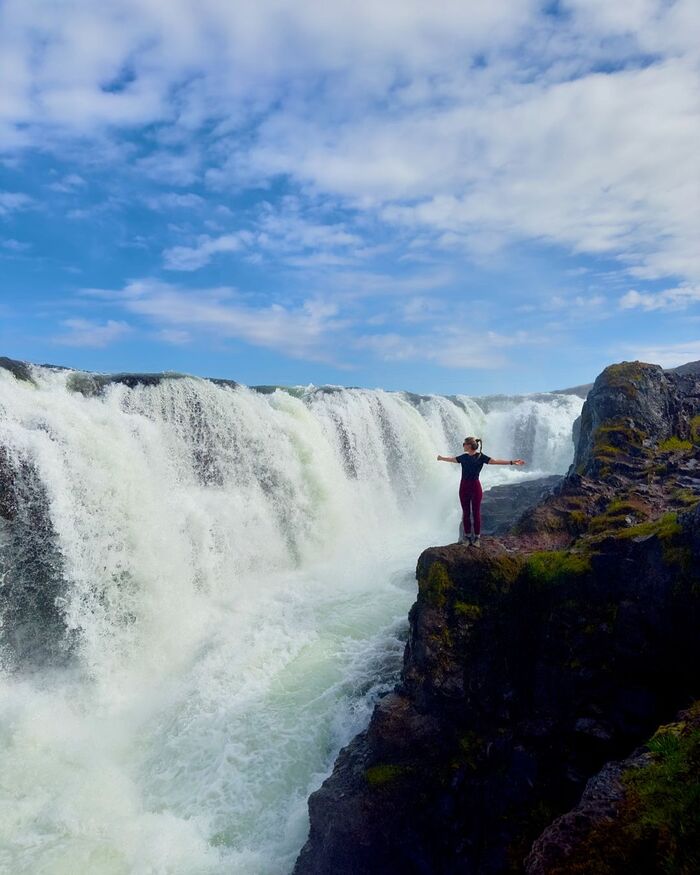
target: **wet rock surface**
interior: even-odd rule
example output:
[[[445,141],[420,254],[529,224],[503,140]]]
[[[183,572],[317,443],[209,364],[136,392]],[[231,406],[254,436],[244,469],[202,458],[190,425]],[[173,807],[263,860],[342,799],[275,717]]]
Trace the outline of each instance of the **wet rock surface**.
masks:
[[[543,500],[520,519],[513,532],[486,538],[482,549],[458,545],[429,548],[417,561],[418,597],[412,609],[401,680],[395,692],[378,703],[368,729],[340,754],[333,774],[309,800],[310,837],[298,860],[294,874],[503,873],[528,872],[586,872],[585,826],[609,817],[622,797],[619,776],[633,765],[618,766],[696,696],[700,679],[700,510],[698,489],[700,398],[697,370],[672,375],[653,365],[622,363],[599,376],[584,406],[574,466]],[[577,869],[555,868],[556,844],[580,848]],[[533,842],[553,823],[552,831],[533,850]],[[609,872],[633,872],[622,862]]]
[[[530,509],[539,504],[564,479],[559,474],[518,483],[495,486],[484,493],[482,505],[482,532],[486,535],[504,534],[510,531],[515,523]]]

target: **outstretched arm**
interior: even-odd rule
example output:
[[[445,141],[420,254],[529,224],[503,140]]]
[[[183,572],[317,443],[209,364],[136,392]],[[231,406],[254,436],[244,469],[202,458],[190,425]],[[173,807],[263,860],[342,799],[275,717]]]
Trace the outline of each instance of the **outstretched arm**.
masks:
[[[438,455],[437,458],[438,461],[443,461],[457,463],[457,461],[456,457],[449,457]]]
[[[521,459],[507,460],[497,459],[491,458],[488,464],[497,465],[516,465],[521,466],[525,464],[525,461]]]

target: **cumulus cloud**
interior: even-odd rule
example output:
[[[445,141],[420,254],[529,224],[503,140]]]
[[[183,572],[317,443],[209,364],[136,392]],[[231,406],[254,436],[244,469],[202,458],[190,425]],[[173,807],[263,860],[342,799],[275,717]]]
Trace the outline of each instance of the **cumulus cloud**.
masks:
[[[6,0],[0,7],[0,149],[11,158],[38,149],[125,175],[139,205],[160,213],[180,211],[156,239],[165,270],[190,274],[225,256],[297,269],[313,280],[333,274],[334,285],[290,300],[266,295],[262,304],[206,290],[191,293],[167,284],[140,297],[122,292],[122,307],[167,332],[187,332],[186,313],[200,330],[215,332],[218,317],[228,337],[322,359],[359,314],[349,304],[376,293],[414,295],[394,316],[402,326],[437,324],[442,314],[427,300],[440,294],[439,283],[431,289],[421,264],[453,266],[458,258],[482,266],[526,244],[551,252],[583,255],[626,276],[619,310],[679,310],[696,302],[700,271],[697,232],[700,227],[700,47],[700,5],[694,0],[563,1],[548,8],[538,0],[440,0],[427,6],[417,0],[310,0],[281,6],[273,0],[207,0],[71,2]],[[573,282],[554,298],[550,288],[526,305],[541,313],[606,315],[611,308],[599,288],[577,301],[583,286]],[[425,355],[423,339],[405,335],[402,353],[397,334],[364,335],[359,348],[383,357]],[[509,334],[505,331],[485,346],[467,343],[472,361],[504,362]],[[69,163],[52,185],[57,192],[79,194],[91,173],[70,173]],[[430,356],[448,367],[464,361],[462,340],[449,338]],[[34,205],[27,194],[0,192],[0,217]],[[373,273],[371,259],[381,256],[409,269],[397,278]],[[97,207],[72,203],[71,218],[88,218]],[[318,312],[319,299],[337,310]]]

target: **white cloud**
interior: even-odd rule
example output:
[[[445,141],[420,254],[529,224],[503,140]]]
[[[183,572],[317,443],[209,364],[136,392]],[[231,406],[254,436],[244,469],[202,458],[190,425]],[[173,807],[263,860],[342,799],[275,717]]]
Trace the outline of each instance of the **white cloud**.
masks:
[[[123,160],[124,142],[135,133],[128,166],[134,173],[171,187],[207,182],[224,193],[283,181],[306,203],[329,202],[370,216],[399,236],[419,236],[433,247],[461,248],[474,258],[488,259],[509,243],[529,240],[614,259],[642,281],[672,275],[675,282],[696,283],[700,277],[697,230],[700,225],[700,75],[700,4],[695,0],[629,0],[621,5],[600,0],[562,0],[562,15],[544,15],[538,0],[443,0],[427,5],[416,0],[314,0],[281,6],[273,0],[207,0],[71,2],[6,0],[0,9],[0,149],[53,148],[66,155],[66,144],[98,143],[101,161]],[[310,259],[334,266],[362,256],[361,243],[374,229],[300,212],[296,219],[271,215],[257,242],[263,250],[266,232],[292,262],[308,268]],[[197,270],[218,252],[231,251],[231,233],[165,251],[169,269]]]
[[[354,344],[358,349],[371,351],[384,361],[402,362],[409,361],[432,363],[448,368],[469,368],[490,369],[503,368],[509,363],[504,349],[542,343],[541,339],[531,337],[524,332],[518,332],[511,336],[490,332],[480,335],[465,329],[451,328],[446,325],[431,332],[411,337],[395,333],[364,335],[358,338]]]
[[[215,238],[203,235],[198,238],[197,245],[192,247],[182,246],[174,246],[163,253],[165,269],[179,271],[194,271],[208,264],[216,254],[239,252],[245,244],[246,237],[243,233],[225,235]]]
[[[180,194],[175,192],[170,192],[149,196],[145,200],[146,205],[151,209],[158,211],[165,211],[179,209],[197,209],[202,206],[205,202],[204,198],[192,192]]]
[[[173,345],[183,345],[189,343],[192,339],[190,333],[184,330],[176,329],[162,329],[155,334],[156,339]]]
[[[73,193],[86,185],[85,180],[77,174],[72,173],[65,176],[59,181],[52,183],[48,186],[51,190],[61,193]]]
[[[33,198],[23,193],[17,192],[0,191],[0,217],[8,215],[13,212],[31,208],[34,204]]]
[[[3,248],[15,252],[23,252],[27,251],[31,248],[31,244],[17,240],[13,238],[9,238],[1,241],[0,244]]]
[[[636,346],[626,345],[624,354],[626,358],[657,364],[665,368],[672,368],[693,361],[700,360],[700,340],[691,340],[686,342],[664,345],[640,345]],[[619,347],[615,352],[616,357],[620,359],[620,352]]]
[[[619,308],[624,309],[641,309],[645,311],[662,310],[678,310],[685,309],[690,305],[700,301],[700,285],[693,285],[686,284],[654,293],[650,292],[641,293],[636,290],[630,290],[619,300]]]
[[[131,328],[126,322],[110,320],[103,324],[81,318],[63,320],[61,324],[69,331],[53,338],[53,342],[60,345],[79,347],[89,347],[100,348],[105,347],[122,338],[130,332]]]
[[[199,332],[222,339],[242,340],[255,346],[271,349],[294,358],[338,363],[338,353],[335,345],[337,333],[348,327],[348,320],[340,316],[337,305],[319,298],[310,298],[296,305],[274,303],[257,306],[248,302],[231,288],[186,290],[158,281],[140,280],[129,283],[121,292],[107,292],[103,290],[85,290],[91,295],[116,302],[131,314],[147,318],[162,332]],[[182,335],[170,333],[171,340]]]

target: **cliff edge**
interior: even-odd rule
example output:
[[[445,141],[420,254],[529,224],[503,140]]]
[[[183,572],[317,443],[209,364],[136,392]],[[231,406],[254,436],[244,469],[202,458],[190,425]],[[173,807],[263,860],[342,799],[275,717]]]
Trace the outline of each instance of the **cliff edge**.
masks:
[[[333,773],[309,800],[310,834],[295,866],[295,875],[370,875],[455,873],[654,872],[675,864],[678,872],[699,850],[690,803],[700,781],[695,698],[700,692],[700,503],[700,380],[694,372],[664,372],[659,366],[626,362],[606,368],[588,394],[577,431],[575,460],[566,478],[508,534],[488,539],[481,550],[459,545],[429,548],[417,561],[418,596],[409,616],[410,628],[400,685],[377,704],[368,729],[340,753]],[[663,795],[664,780],[684,789],[685,809]],[[673,720],[684,729],[659,729]]]

